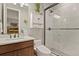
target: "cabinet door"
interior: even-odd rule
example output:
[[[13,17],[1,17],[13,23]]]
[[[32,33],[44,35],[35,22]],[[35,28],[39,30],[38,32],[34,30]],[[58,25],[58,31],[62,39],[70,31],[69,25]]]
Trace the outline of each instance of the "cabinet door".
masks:
[[[17,51],[11,51],[13,52],[10,52],[6,53],[0,55],[2,56],[17,56]]]
[[[21,56],[33,56],[34,54],[33,48],[31,47],[27,47],[29,48],[24,48],[18,51],[18,55]]]

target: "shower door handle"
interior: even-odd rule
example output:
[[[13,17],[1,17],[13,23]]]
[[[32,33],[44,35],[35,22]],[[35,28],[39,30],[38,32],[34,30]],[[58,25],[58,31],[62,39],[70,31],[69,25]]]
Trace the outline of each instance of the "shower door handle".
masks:
[[[51,31],[53,29],[49,27],[48,30]]]

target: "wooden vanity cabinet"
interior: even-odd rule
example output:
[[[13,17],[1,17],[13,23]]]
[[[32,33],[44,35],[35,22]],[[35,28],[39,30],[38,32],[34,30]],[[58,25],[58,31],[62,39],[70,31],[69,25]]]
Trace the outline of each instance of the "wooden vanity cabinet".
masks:
[[[34,45],[33,40],[28,41],[22,42],[10,44],[0,46],[0,55],[3,56],[33,56],[34,54]]]
[[[26,56],[24,55],[30,56],[34,55],[34,52],[32,50],[33,47],[28,47],[28,49],[24,48],[25,49],[18,50],[18,56]],[[28,53],[25,53],[26,52]]]

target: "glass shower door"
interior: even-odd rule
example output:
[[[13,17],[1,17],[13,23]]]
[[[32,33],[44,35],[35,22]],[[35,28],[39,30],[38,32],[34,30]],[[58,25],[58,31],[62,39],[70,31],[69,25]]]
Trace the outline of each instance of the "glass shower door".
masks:
[[[68,3],[62,3],[64,4],[59,4],[47,10],[46,11],[46,22],[45,26],[46,24],[45,33],[46,31],[45,38],[46,38],[45,41],[45,45],[54,53],[60,55],[79,55],[79,45],[78,47],[79,43],[79,4],[77,3],[70,3],[66,4]]]

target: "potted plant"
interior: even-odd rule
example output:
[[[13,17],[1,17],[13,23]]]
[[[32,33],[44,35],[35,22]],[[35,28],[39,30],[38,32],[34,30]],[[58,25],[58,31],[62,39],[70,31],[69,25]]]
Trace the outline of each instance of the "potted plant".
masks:
[[[40,3],[36,3],[35,6],[35,11],[38,13],[40,13]]]

